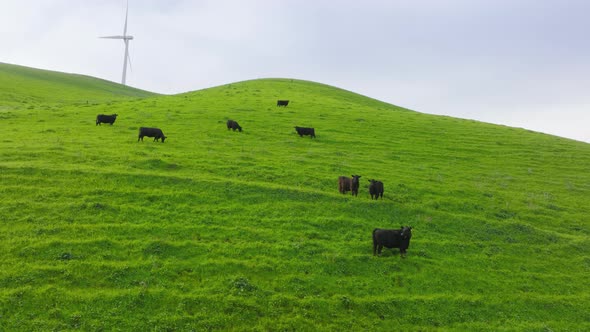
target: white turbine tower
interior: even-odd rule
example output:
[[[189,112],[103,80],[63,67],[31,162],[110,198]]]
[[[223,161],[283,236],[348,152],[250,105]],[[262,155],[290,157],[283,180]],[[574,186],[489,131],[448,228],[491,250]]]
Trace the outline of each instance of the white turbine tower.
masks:
[[[116,39],[121,39],[124,41],[125,47],[124,63],[123,67],[122,80],[122,84],[126,86],[126,79],[127,61],[128,63],[128,60],[131,67],[131,62],[128,49],[129,45],[129,41],[133,39],[133,36],[127,35],[127,29],[128,7],[128,0],[127,2],[126,13],[124,29],[123,35],[117,36],[107,36],[101,37],[99,38]]]

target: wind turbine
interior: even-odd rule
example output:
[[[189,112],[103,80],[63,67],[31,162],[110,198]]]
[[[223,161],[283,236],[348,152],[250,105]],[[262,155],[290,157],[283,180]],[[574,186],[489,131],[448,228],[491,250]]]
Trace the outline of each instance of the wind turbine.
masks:
[[[128,63],[128,60],[131,67],[131,62],[128,49],[129,47],[129,41],[133,39],[133,36],[127,35],[127,29],[128,7],[128,0],[127,2],[126,13],[124,29],[123,35],[113,36],[107,36],[101,37],[99,38],[114,39],[121,39],[124,41],[125,45],[125,50],[123,70],[122,77],[122,84],[126,86],[126,81],[127,61]]]

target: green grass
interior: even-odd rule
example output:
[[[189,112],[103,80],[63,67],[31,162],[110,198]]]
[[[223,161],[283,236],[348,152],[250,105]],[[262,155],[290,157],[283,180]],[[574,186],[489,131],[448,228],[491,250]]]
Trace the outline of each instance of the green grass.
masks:
[[[587,280],[590,270],[590,145],[530,131],[414,112],[332,87],[311,82],[282,79],[265,79],[236,83],[179,95],[128,99],[115,97],[88,104],[76,104],[80,88],[90,95],[97,91],[82,85],[62,92],[72,103],[55,104],[53,97],[31,88],[40,105],[32,109],[25,103],[0,111],[3,132],[0,151],[0,330],[151,330],[155,331],[252,330],[333,330],[580,331],[590,329],[590,294]],[[401,225],[413,225],[413,237],[406,259],[387,249],[381,257],[372,257],[371,232],[376,227],[397,228]],[[362,174],[359,197],[342,196],[337,189],[338,175]],[[137,127],[159,126],[168,137],[165,143],[137,142]],[[371,177],[385,182],[384,200],[371,201],[367,187]],[[97,113],[119,113],[114,125],[94,126]],[[293,126],[315,126],[317,139],[298,137]],[[241,133],[226,130],[225,120],[236,119],[245,130]],[[291,99],[288,108],[276,108],[276,99]]]
[[[21,108],[32,108],[43,105],[43,106],[59,104],[89,104],[102,103],[115,100],[140,98],[157,95],[156,94],[130,87],[122,86],[112,82],[91,77],[43,70],[3,63],[0,62],[0,110],[6,110],[15,105]]]

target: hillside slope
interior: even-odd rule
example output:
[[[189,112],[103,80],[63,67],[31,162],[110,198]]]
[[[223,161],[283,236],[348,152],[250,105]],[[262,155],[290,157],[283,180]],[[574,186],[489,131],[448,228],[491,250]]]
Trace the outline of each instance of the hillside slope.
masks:
[[[0,156],[0,330],[378,330],[582,330],[590,329],[588,274],[590,270],[590,145],[524,130],[414,112],[322,84],[288,79],[266,79],[240,82],[179,95],[87,105],[66,105],[23,112],[0,112],[4,126]],[[381,257],[372,256],[371,232],[376,227],[397,228],[401,225],[413,225],[413,237],[406,259],[387,249]],[[337,177],[361,174],[361,188],[358,198],[338,193]],[[138,126],[160,127],[168,137],[165,143],[137,140]],[[372,178],[385,182],[384,200],[371,200],[366,187]],[[110,112],[120,114],[114,125],[94,126],[95,114]],[[316,128],[316,139],[296,136],[293,126],[308,126]],[[244,129],[241,133],[226,130],[227,119],[237,120]],[[276,99],[290,99],[288,108],[275,107]]]
[[[33,105],[41,103],[45,104],[62,103],[92,103],[133,98],[142,98],[156,95],[156,94],[92,77],[38,69],[4,63],[0,63],[0,99],[2,103],[0,107],[17,104],[26,104]]]

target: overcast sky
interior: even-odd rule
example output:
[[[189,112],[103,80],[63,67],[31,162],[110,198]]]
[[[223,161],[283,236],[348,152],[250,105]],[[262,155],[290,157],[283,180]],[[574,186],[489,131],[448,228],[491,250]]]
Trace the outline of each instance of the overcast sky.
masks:
[[[441,114],[530,129],[583,141],[590,141],[590,0],[187,0],[129,0],[128,34],[135,36],[130,45],[132,68],[127,77],[128,85],[155,92],[173,94],[256,78],[281,77],[303,79],[332,85],[424,113]],[[102,36],[123,34],[126,0],[0,0],[0,62],[93,76],[117,82],[121,81],[124,50],[124,41],[96,38]]]

